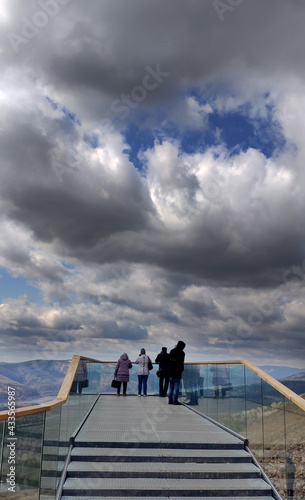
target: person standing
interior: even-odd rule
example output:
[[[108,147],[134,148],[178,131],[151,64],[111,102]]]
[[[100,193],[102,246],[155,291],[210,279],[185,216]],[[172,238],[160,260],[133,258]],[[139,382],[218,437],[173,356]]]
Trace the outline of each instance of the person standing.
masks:
[[[179,391],[182,374],[184,367],[184,362],[185,354],[183,350],[186,344],[182,341],[179,341],[174,349],[171,350],[169,356],[170,357],[169,364],[169,385],[168,404],[180,405],[181,404],[178,400]]]
[[[142,386],[143,388],[143,396],[147,396],[147,383],[149,372],[149,362],[151,365],[151,361],[149,357],[149,356],[146,355],[146,351],[143,347],[140,352],[140,354],[135,362],[138,366],[138,396],[141,396],[142,390]]]
[[[167,352],[167,347],[162,347],[161,351],[157,356],[155,360],[155,362],[159,364],[159,396],[162,397],[166,397],[168,388],[169,380],[169,361],[170,357],[168,353]]]
[[[121,388],[122,382],[123,384],[123,396],[126,396],[127,386],[127,384],[129,380],[129,371],[132,367],[132,364],[127,354],[128,353],[123,353],[119,359],[116,366],[114,374],[114,378],[120,383],[117,389],[117,394],[119,397]]]

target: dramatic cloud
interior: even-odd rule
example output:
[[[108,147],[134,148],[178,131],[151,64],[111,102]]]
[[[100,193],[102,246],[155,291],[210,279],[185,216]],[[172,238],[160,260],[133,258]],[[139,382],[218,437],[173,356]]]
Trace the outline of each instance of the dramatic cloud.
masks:
[[[232,2],[168,0],[91,1],[89,6],[81,0],[3,0],[0,10],[1,39],[0,142],[0,223],[1,347],[5,359],[62,358],[75,353],[113,360],[124,350],[135,356],[141,346],[156,354],[162,345],[173,346],[180,338],[186,341],[188,359],[248,358],[259,364],[281,363],[304,366],[303,324],[305,267],[304,190],[305,117],[304,46],[305,5],[296,0],[264,0]]]

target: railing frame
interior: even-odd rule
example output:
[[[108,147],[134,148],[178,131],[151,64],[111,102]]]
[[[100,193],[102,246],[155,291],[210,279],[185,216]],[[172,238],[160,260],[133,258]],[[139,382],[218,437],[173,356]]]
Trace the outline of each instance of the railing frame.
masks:
[[[79,362],[81,359],[88,362],[106,364],[112,363],[116,365],[116,361],[102,361],[78,355],[74,355],[71,361],[61,387],[56,398],[40,405],[18,408],[15,411],[15,417],[19,417],[36,413],[45,412],[62,405],[66,403],[74,378]],[[226,361],[216,361],[190,362],[184,363],[187,365],[228,364],[226,365],[237,364],[242,365],[249,369],[287,398],[289,400],[305,411],[305,400],[286,387],[281,383],[249,361],[245,360],[230,360]],[[0,420],[8,420],[8,410],[0,411]]]

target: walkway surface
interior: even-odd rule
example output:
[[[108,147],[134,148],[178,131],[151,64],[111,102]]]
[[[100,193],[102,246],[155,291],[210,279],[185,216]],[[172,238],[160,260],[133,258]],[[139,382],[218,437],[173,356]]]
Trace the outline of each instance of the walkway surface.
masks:
[[[220,500],[230,498],[271,500],[271,488],[261,477],[259,469],[252,463],[252,457],[244,448],[243,440],[225,431],[184,405],[180,406],[168,405],[167,399],[153,396],[144,397],[130,396],[102,395],[77,436],[64,488],[63,499],[88,498],[95,500],[99,498],[156,498],[160,499],[171,498],[216,498]]]

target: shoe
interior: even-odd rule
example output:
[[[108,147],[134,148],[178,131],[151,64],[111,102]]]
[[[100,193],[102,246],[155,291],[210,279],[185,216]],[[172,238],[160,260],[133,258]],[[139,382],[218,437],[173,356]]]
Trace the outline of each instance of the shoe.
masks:
[[[177,405],[181,405],[183,404],[178,401],[177,401],[172,404]]]
[[[126,397],[126,393],[123,393],[123,396]]]
[[[171,398],[168,402],[168,404],[173,404],[173,400]]]
[[[141,394],[136,395],[139,397],[141,397]]]
[[[147,394],[142,395],[145,397],[147,397]]]

